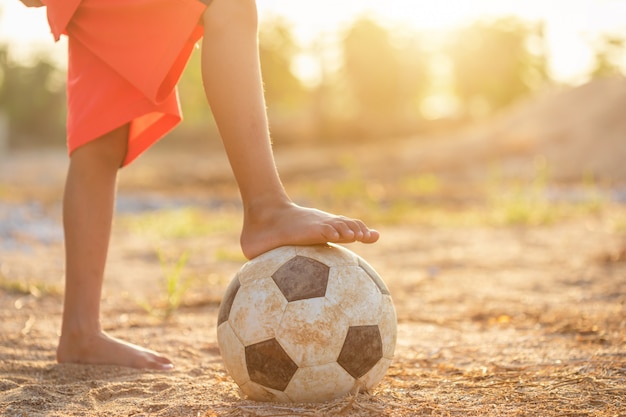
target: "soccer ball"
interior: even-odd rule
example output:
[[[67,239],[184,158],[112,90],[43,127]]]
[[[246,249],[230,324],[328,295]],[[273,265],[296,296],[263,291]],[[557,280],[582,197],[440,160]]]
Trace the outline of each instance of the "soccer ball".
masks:
[[[391,296],[384,282],[371,266],[356,254],[341,246],[330,244],[314,246],[285,246],[270,251],[246,263],[238,272],[228,287],[219,309],[217,333],[219,348],[228,372],[247,397],[252,400],[280,402],[319,402],[331,400],[357,391],[370,389],[382,379],[391,363],[395,347],[397,319]]]

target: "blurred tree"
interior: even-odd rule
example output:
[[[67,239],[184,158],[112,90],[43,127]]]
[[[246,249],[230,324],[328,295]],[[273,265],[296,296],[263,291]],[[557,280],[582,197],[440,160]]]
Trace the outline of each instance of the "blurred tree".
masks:
[[[66,112],[64,73],[54,65],[52,60],[45,56],[40,56],[35,59],[32,64],[23,64],[11,61],[8,46],[0,44],[0,111],[8,117],[10,145],[49,144],[63,144],[65,139],[65,118]]]
[[[261,24],[259,35],[259,51],[265,90],[265,97],[270,111],[276,112],[293,110],[302,105],[306,97],[306,91],[301,82],[291,69],[295,57],[300,51],[298,46],[294,39],[290,26],[281,18],[273,18],[265,21]]]
[[[262,74],[264,83],[266,105],[274,143],[279,144],[288,142],[301,141],[311,135],[309,107],[310,96],[308,91],[293,70],[295,58],[301,53],[300,47],[295,40],[290,26],[287,21],[280,17],[272,17],[265,20],[261,23],[259,31],[259,50]]]
[[[595,65],[591,73],[592,78],[609,77],[619,75],[623,75],[623,69],[621,65],[623,58],[626,45],[626,39],[623,37],[615,35],[605,35],[595,42],[593,46],[595,57]]]
[[[514,18],[503,18],[492,22],[479,21],[459,31],[451,44],[449,55],[452,61],[455,90],[465,110],[465,116],[473,117],[490,113],[506,106],[539,87],[548,80],[547,69],[547,58],[545,50],[543,28],[541,24],[531,25]]]
[[[181,105],[186,123],[191,125],[204,124],[207,120],[209,111],[205,93],[203,87],[201,64],[201,52],[199,46],[191,54],[185,70],[180,79],[178,85],[179,93],[181,97]]]
[[[354,99],[353,105],[357,119],[356,124],[361,127],[359,135],[387,136],[402,133],[408,129],[414,129],[420,117],[419,110],[419,103],[429,84],[427,69],[427,61],[416,37],[403,40],[393,39],[390,32],[369,18],[361,18],[354,22],[343,41],[344,69],[346,80]]]
[[[214,139],[218,137],[217,129],[209,107],[207,101],[203,86],[201,63],[201,51],[199,46],[192,53],[185,69],[178,84],[182,112],[185,121],[167,136],[174,136],[176,140],[171,140],[163,141],[164,146],[171,144],[177,147],[183,142],[186,144],[196,146],[204,146],[218,142],[213,140],[209,144],[207,139]]]

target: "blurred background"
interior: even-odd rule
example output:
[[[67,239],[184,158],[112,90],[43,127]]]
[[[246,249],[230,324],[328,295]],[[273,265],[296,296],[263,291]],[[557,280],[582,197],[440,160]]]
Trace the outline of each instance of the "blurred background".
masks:
[[[470,160],[477,162],[505,157],[514,166],[528,165],[536,168],[538,158],[551,167],[551,178],[572,181],[591,176],[613,182],[626,181],[626,93],[625,72],[626,0],[450,0],[439,2],[417,0],[296,2],[285,0],[259,0],[261,58],[273,139],[276,148],[345,144],[385,145],[411,142],[410,149],[422,149],[411,161],[420,161],[431,171]],[[0,0],[0,151],[64,147],[65,89],[65,40],[53,44],[43,9],[27,9],[17,0]],[[217,133],[201,88],[199,54],[196,50],[179,85],[185,120],[161,146],[194,147],[200,142],[218,143]]]

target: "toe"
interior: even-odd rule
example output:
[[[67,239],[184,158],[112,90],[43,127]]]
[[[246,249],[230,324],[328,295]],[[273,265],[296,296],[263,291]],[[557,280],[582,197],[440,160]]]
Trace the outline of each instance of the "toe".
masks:
[[[356,233],[357,239],[357,240],[362,241],[366,241],[370,239],[370,230],[365,224],[365,223],[360,220],[356,219],[358,220],[354,220],[355,226],[357,229]]]
[[[341,235],[340,233],[335,226],[328,224],[321,226],[321,234],[323,238],[330,242],[336,242],[340,239]]]
[[[165,371],[173,370],[174,366],[172,362],[168,359],[164,357],[158,356],[155,356],[148,358],[148,363],[146,367],[156,370]]]
[[[356,234],[353,226],[350,225],[349,222],[344,219],[338,219],[334,224],[335,229],[339,232],[341,241],[344,242],[349,242],[354,241]]]
[[[174,369],[174,365],[171,363],[159,363],[156,368],[157,370],[166,371],[170,371]]]
[[[379,240],[380,234],[377,230],[373,229],[368,229],[368,233],[366,237],[363,240],[364,243],[373,243]]]

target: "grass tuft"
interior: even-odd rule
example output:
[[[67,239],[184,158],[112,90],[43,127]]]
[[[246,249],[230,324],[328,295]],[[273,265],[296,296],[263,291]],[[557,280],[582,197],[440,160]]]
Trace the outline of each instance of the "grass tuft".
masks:
[[[39,282],[33,282],[21,280],[14,280],[0,274],[0,290],[6,291],[8,293],[22,295],[31,295],[37,298],[47,295],[54,295],[54,296],[62,294],[62,290],[57,286]]]
[[[160,299],[155,302],[150,302],[146,300],[137,302],[147,313],[153,316],[158,317],[165,321],[171,319],[182,303],[185,294],[193,282],[192,278],[184,278],[182,273],[189,257],[189,252],[187,251],[180,255],[176,261],[172,263],[166,259],[166,257],[161,250],[156,250],[163,273],[163,279],[161,283],[162,291],[162,295]]]

